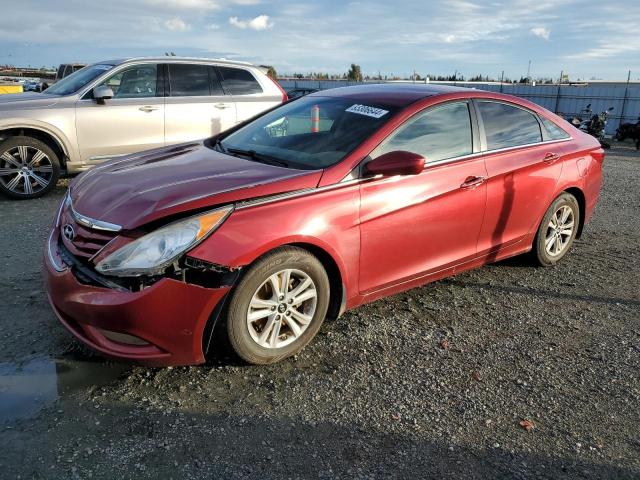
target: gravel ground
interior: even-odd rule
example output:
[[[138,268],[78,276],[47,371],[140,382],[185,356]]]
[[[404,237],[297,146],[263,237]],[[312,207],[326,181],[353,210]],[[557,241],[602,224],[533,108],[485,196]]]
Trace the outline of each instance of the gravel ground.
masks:
[[[2,212],[0,293],[0,470],[2,478],[260,478],[529,478],[640,479],[640,287],[640,155],[626,147],[614,147],[605,160],[605,186],[596,214],[569,256],[553,269],[534,268],[522,259],[511,259],[364,306],[324,325],[319,335],[300,356],[269,367],[245,367],[221,350],[211,364],[203,367],[155,369],[109,363],[85,350],[58,325],[47,303],[41,279],[41,250],[55,208],[64,193],[63,184],[49,197],[31,202],[0,202]],[[534,425],[530,432],[521,425],[523,420]]]

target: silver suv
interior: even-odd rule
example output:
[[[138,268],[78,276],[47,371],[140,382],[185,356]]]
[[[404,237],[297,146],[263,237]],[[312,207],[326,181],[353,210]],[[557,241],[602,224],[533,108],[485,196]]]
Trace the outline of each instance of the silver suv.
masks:
[[[83,171],[104,160],[148,149],[210,137],[286,100],[286,93],[259,68],[245,63],[219,60],[160,57],[104,61],[86,67],[61,80],[43,92],[0,96],[0,192],[12,198],[26,199],[42,196],[54,187],[62,170],[71,174]]]

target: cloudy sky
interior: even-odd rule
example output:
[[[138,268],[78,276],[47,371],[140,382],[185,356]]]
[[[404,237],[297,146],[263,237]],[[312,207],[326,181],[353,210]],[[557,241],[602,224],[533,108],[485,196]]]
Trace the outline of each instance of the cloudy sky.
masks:
[[[640,78],[640,2],[599,0],[412,0],[367,0],[350,2],[339,0],[115,0],[106,1],[66,0],[20,0],[3,9],[0,21],[0,64],[50,66],[72,61],[89,62],[128,56],[157,55],[171,50],[179,55],[221,57],[274,65],[279,73],[320,71],[334,73],[344,73],[352,62],[360,64],[364,73],[407,76],[415,69],[418,73],[451,74],[457,70],[468,77],[479,73],[496,77],[504,70],[506,76],[519,77],[526,74],[528,61],[532,62],[532,76],[558,77],[562,69],[573,78],[626,79],[627,70],[632,69],[632,78]]]

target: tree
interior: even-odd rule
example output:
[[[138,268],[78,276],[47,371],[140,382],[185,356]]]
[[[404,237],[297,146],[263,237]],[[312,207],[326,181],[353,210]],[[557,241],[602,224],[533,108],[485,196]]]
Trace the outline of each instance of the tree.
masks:
[[[277,72],[273,66],[269,65],[261,65],[261,67],[266,69],[267,70],[266,75],[275,80],[277,79]]]
[[[360,66],[352,63],[351,67],[347,73],[347,79],[350,81],[363,81],[363,77]]]

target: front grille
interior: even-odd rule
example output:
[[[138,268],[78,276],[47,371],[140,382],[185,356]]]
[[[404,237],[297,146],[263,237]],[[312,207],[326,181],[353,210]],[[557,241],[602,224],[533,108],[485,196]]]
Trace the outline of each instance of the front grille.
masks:
[[[60,222],[60,235],[64,245],[75,257],[86,260],[91,258],[113,239],[117,236],[117,232],[92,229],[82,225],[75,221],[68,207],[62,214]],[[70,240],[65,234],[65,227],[69,226],[73,231],[73,238]]]

